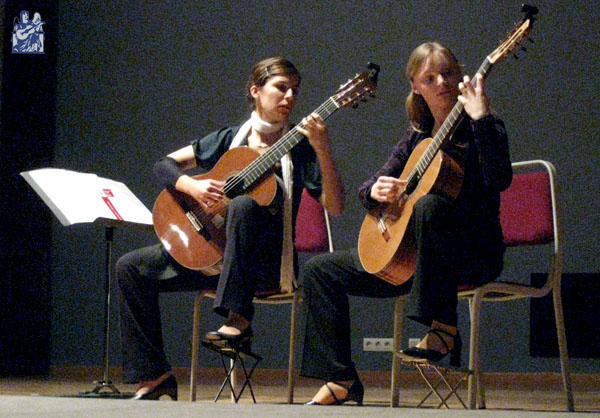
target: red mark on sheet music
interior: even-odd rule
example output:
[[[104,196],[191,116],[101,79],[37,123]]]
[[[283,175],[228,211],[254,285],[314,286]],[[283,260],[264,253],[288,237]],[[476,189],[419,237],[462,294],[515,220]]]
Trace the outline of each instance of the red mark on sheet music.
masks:
[[[111,211],[115,216],[117,220],[123,220],[122,216],[120,215],[110,200],[110,197],[115,197],[110,189],[102,189],[102,200],[104,201]]]

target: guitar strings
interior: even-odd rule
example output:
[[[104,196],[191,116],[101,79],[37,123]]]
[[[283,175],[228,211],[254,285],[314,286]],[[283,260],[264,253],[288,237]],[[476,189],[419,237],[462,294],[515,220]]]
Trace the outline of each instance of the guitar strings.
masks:
[[[250,177],[262,165],[264,160],[267,160],[274,155],[289,142],[293,140],[297,140],[297,136],[300,136],[297,127],[304,127],[303,123],[299,122],[296,126],[275,143],[271,148],[260,157],[251,162],[251,163],[231,179],[234,179],[225,185],[224,192],[226,193],[232,190],[244,181],[245,177]],[[327,110],[329,114],[324,117],[324,119],[333,113],[333,111],[339,108],[331,96],[328,100],[327,100],[314,111],[323,117],[322,112]],[[278,160],[283,157],[283,153],[276,159]],[[252,181],[256,181],[255,177]]]
[[[242,181],[244,181],[244,177],[249,175],[266,160],[276,153],[291,140],[299,140],[297,137],[298,133],[296,127],[305,127],[301,122],[279,140],[264,154],[255,160],[237,174],[229,184],[232,187],[225,186],[225,192],[232,190]],[[317,108],[314,112],[318,113],[325,119],[341,106],[336,102],[332,96]],[[359,94],[352,100],[354,101],[365,93],[368,89]],[[320,113],[324,110],[328,110],[328,114],[324,116]],[[275,159],[279,160],[286,154],[282,153]],[[354,83],[353,90],[362,83],[355,84]],[[258,176],[250,180],[254,182]],[[268,165],[271,166],[273,162]]]
[[[297,126],[304,127],[304,123],[300,122],[281,138],[266,152],[260,157],[253,161],[236,175],[232,179],[224,188],[224,192],[226,193],[234,189],[239,183],[244,181],[244,177],[253,173],[262,163],[262,161],[257,161],[267,159],[272,155],[273,155],[288,142],[296,139],[300,135],[297,130]],[[333,97],[329,98],[313,112],[319,113],[323,118],[323,113],[325,110],[329,113],[324,118],[332,114],[339,107],[333,99]],[[219,201],[214,205],[209,207],[210,211],[214,213],[220,213],[226,205],[224,201]],[[192,211],[197,217],[196,209],[200,209],[201,212],[206,213],[207,211],[200,206],[199,208],[193,208]],[[278,159],[283,157],[283,153]]]
[[[453,108],[449,116],[442,125],[439,131],[434,137],[432,142],[427,148],[423,155],[419,160],[407,178],[408,182],[416,176],[422,176],[426,170],[441,146],[442,142],[453,129],[455,129],[464,116],[464,106],[461,102],[457,102]],[[492,64],[490,59],[487,56],[476,73],[482,75],[483,78],[487,77]]]
[[[255,160],[239,173],[238,176],[242,177],[248,174],[248,172],[254,171],[255,167],[262,164],[262,162],[278,152],[282,147],[286,146],[289,141],[292,140],[297,139],[298,133],[296,128],[299,126],[304,127],[301,121],[297,126],[296,126],[282,138],[278,141],[265,153],[263,157]],[[333,110],[338,107],[334,105],[333,107],[328,103],[331,99],[323,104],[318,108],[314,111],[320,114],[324,108],[330,107]],[[284,156],[282,153],[277,160]],[[331,114],[332,112],[328,113]]]

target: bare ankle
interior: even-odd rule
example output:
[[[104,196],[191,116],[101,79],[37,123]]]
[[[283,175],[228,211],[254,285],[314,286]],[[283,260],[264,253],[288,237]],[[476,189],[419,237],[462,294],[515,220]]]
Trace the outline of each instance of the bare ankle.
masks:
[[[431,329],[435,329],[447,332],[447,333],[452,335],[452,336],[456,335],[457,330],[456,326],[453,326],[442,323],[434,320],[431,325]]]
[[[250,323],[245,317],[232,311],[229,311],[228,317],[224,324],[227,326],[236,328],[241,331],[242,331],[248,327]]]
[[[152,390],[152,389],[160,384],[169,377],[171,373],[167,372],[155,379],[154,380],[140,381],[136,393],[143,389],[145,389]]]

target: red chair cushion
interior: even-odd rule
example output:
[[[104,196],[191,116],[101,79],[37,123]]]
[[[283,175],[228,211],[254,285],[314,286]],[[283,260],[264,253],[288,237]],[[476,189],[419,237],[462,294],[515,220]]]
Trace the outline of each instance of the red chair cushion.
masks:
[[[506,245],[510,246],[523,245],[545,244],[553,241],[553,222],[549,175],[545,172],[534,172],[514,175],[511,185],[508,189],[501,193],[500,218]]]
[[[323,208],[321,204],[308,193],[306,189],[303,189],[302,197],[296,220],[296,226],[295,247],[300,252],[310,252],[312,253],[328,251],[329,247],[326,222]]]

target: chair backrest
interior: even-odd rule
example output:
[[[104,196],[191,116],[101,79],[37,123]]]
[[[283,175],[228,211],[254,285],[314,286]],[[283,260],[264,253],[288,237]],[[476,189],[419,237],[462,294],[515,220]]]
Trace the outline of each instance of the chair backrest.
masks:
[[[308,193],[304,188],[296,220],[296,232],[294,246],[299,253],[320,253],[333,251],[333,244],[328,215],[326,211],[321,204]],[[268,290],[254,292],[256,297],[261,298],[269,297],[272,303],[289,302],[290,298],[278,300],[279,295],[289,296],[289,293],[280,293],[280,289],[271,289]]]
[[[554,212],[550,176],[548,172],[540,171],[515,174],[509,188],[501,193],[500,218],[504,236],[504,240],[507,246],[546,244],[554,241]]]
[[[557,185],[556,170],[550,162],[542,160],[534,160],[512,163],[515,172],[511,186],[501,194],[500,217],[505,242],[507,246],[513,246],[547,244],[552,243],[553,249],[546,282],[541,286],[539,296],[544,296],[551,288],[559,288],[561,279],[563,258],[562,237],[557,194]]]
[[[333,246],[328,216],[322,205],[308,193],[304,188],[296,221],[296,225],[295,248],[300,252],[315,253],[333,251]]]

